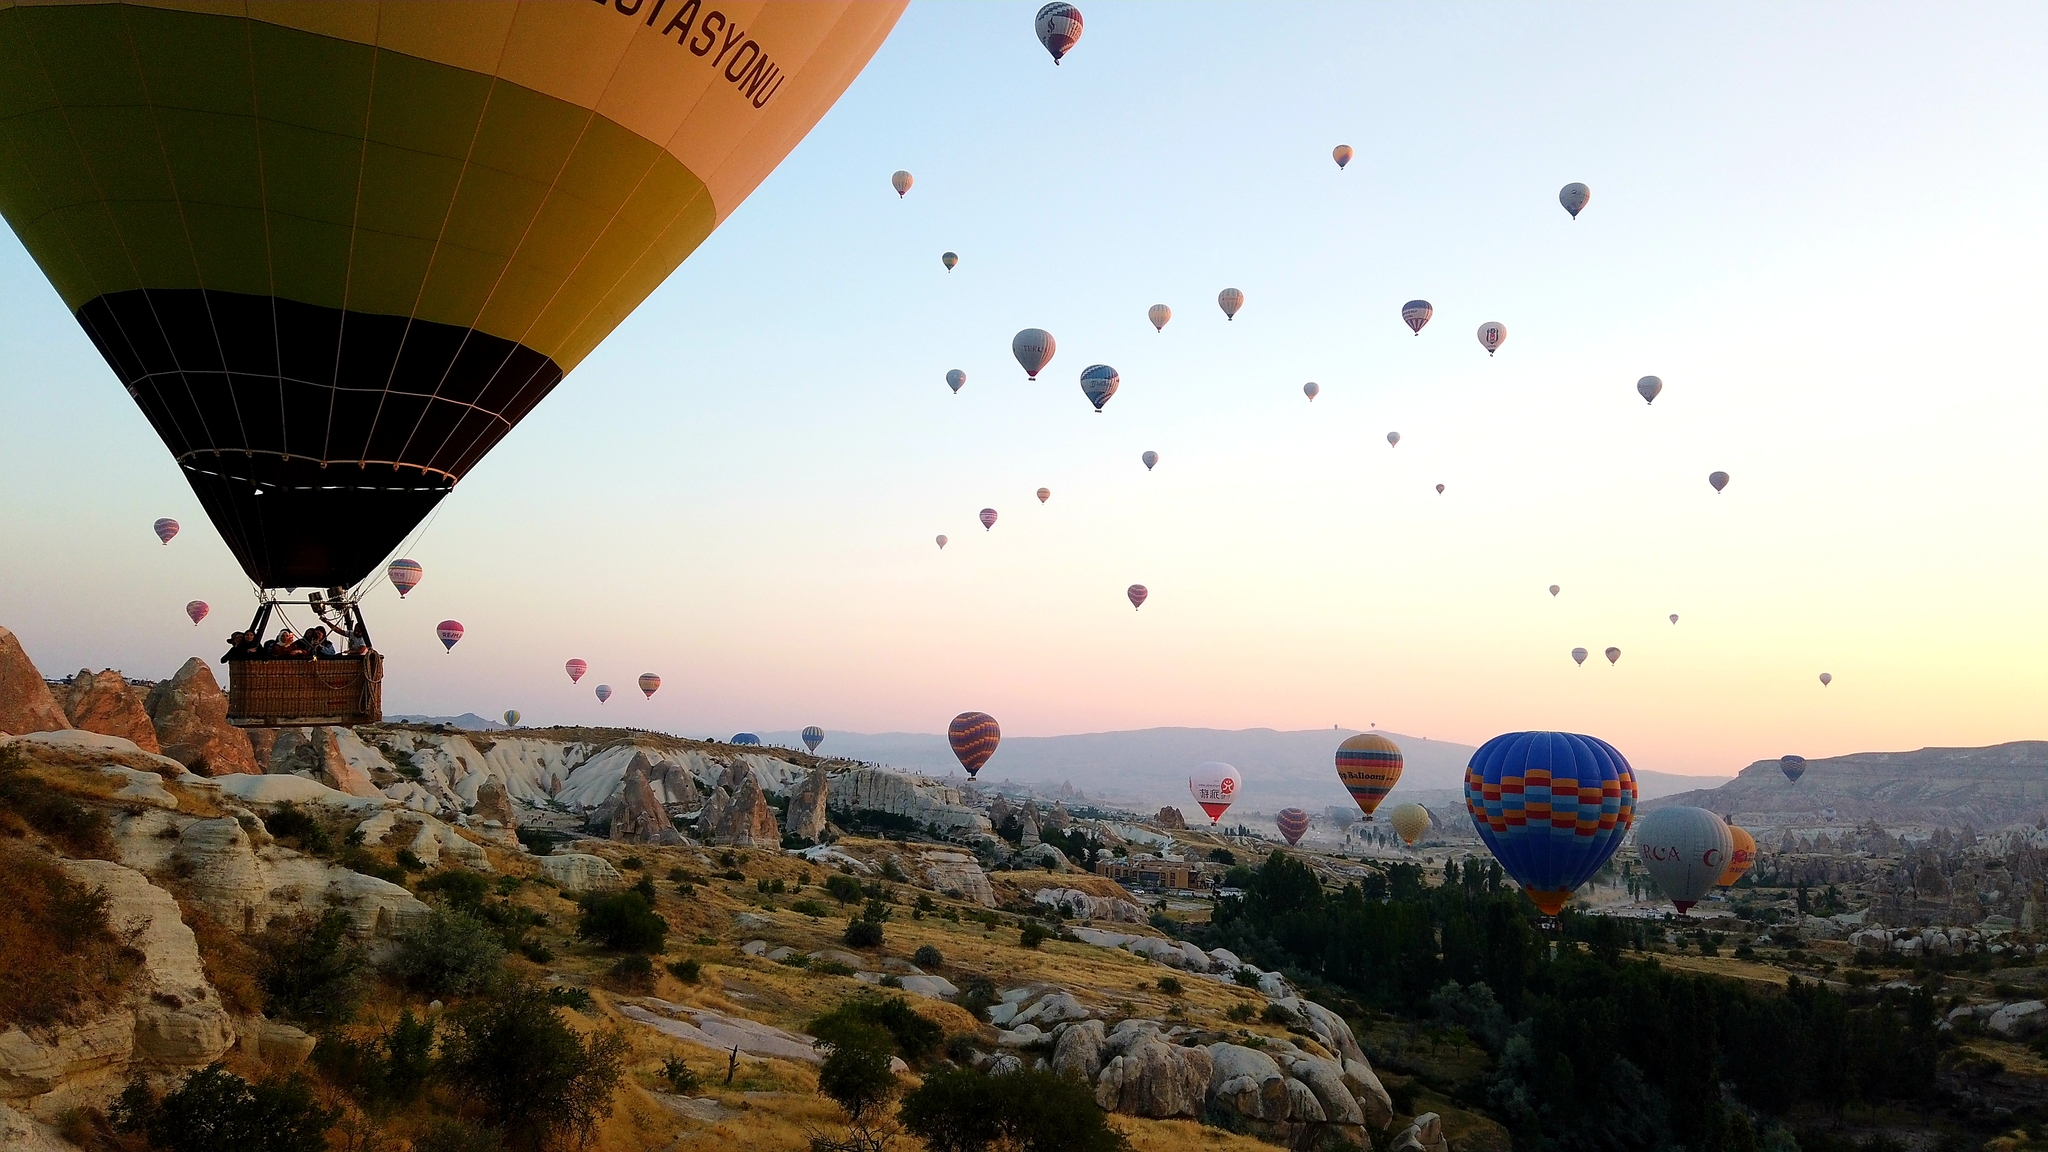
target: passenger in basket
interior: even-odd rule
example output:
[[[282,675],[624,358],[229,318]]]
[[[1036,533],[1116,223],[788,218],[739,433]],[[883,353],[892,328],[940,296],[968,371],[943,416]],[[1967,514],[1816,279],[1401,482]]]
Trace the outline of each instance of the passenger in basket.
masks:
[[[337,651],[326,628],[316,626],[308,631],[302,642],[309,656],[316,659],[336,657]]]
[[[275,639],[264,644],[259,654],[262,659],[285,659],[293,657],[298,641],[297,634],[287,627],[281,631]]]
[[[254,633],[246,631],[238,631],[231,634],[229,641],[230,647],[228,651],[221,659],[223,663],[253,659],[260,655],[260,649],[256,642]]]

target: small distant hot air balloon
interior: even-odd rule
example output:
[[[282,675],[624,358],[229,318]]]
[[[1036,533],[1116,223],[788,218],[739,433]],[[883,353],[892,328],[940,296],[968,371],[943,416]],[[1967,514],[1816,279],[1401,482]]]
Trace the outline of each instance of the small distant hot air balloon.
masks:
[[[1741,828],[1729,822],[1728,826],[1732,842],[1732,849],[1728,865],[1716,881],[1717,886],[1728,886],[1734,884],[1754,865],[1756,857],[1756,843],[1752,835]]]
[[[1612,666],[1617,663],[1621,655],[1621,650],[1617,647],[1609,647],[1606,649],[1604,654]]]
[[[1027,372],[1028,379],[1035,380],[1036,376],[1053,357],[1056,351],[1056,342],[1051,334],[1041,329],[1029,328],[1016,333],[1012,345],[1013,355]]]
[[[1417,336],[1433,315],[1433,308],[1427,300],[1416,299],[1408,302],[1401,307],[1401,318]]]
[[[1234,288],[1228,288],[1218,293],[1218,304],[1224,312],[1227,320],[1234,320],[1235,315],[1243,305],[1245,297],[1241,290]]]
[[[1710,484],[1717,493],[1723,491],[1729,482],[1729,474],[1724,471],[1711,472],[1708,478]]]
[[[579,658],[572,658],[565,662],[565,670],[573,683],[580,682],[581,677],[587,672],[588,662]]]
[[[957,394],[967,381],[967,377],[963,370],[955,368],[947,372],[945,378],[946,382],[953,393]]]
[[[1389,810],[1389,822],[1404,844],[1411,847],[1426,834],[1433,822],[1431,814],[1423,805],[1411,802],[1398,805]]]
[[[1819,679],[1824,687],[1831,684],[1832,678],[1831,673],[1824,672],[1819,675]]]
[[[1134,607],[1134,611],[1141,607],[1149,595],[1148,589],[1143,584],[1132,584],[1127,590],[1127,596]]]
[[[1705,896],[1728,868],[1735,844],[1727,823],[1713,812],[1698,807],[1673,806],[1648,813],[1635,822],[1635,837],[1638,854],[1647,872],[1682,915]]]
[[[1807,762],[1805,757],[1796,754],[1781,757],[1780,765],[1782,773],[1789,782],[1796,785],[1807,769]]]
[[[1320,392],[1320,386],[1312,381],[1304,384],[1303,388],[1303,392],[1312,403]]]
[[[1148,309],[1148,319],[1155,326],[1155,330],[1162,331],[1171,318],[1172,314],[1170,307],[1164,304],[1155,304]]]
[[[983,712],[962,712],[949,723],[948,738],[953,752],[970,777],[975,777],[996,750],[1000,740],[1000,726],[994,718]]]
[[[1590,201],[1590,189],[1583,183],[1574,182],[1564,186],[1559,193],[1559,201],[1574,220]]]
[[[1488,350],[1490,358],[1504,342],[1507,334],[1505,326],[1495,321],[1490,321],[1481,325],[1477,331],[1477,340]]]
[[[1224,762],[1206,762],[1196,767],[1189,777],[1189,789],[1198,804],[1211,819],[1213,827],[1221,816],[1234,801],[1241,790],[1242,776],[1236,768]]]
[[[1353,148],[1347,144],[1339,144],[1333,149],[1332,156],[1340,170],[1344,169],[1354,154]]]
[[[602,705],[612,696],[612,688],[607,684],[598,684],[595,689],[595,695]]]
[[[1561,590],[1560,585],[1553,584],[1548,587],[1549,594],[1554,597],[1558,596]]]
[[[1820,810],[1820,814],[1825,821],[1831,822],[1837,818],[1837,810],[1833,807],[1824,807]]]
[[[1670,623],[1674,625],[1679,621],[1679,615],[1674,613],[1669,616]]]
[[[465,631],[462,624],[453,620],[444,620],[436,626],[436,635],[444,645],[444,650],[451,650],[463,636]]]
[[[1288,807],[1280,810],[1275,816],[1275,823],[1278,830],[1290,846],[1296,846],[1309,828],[1311,821],[1309,813],[1299,807]]]
[[[1558,732],[1520,732],[1497,736],[1475,751],[1465,777],[1466,809],[1482,839],[1504,869],[1546,915],[1557,915],[1573,890],[1596,874],[1622,843],[1633,820],[1637,790],[1632,769],[1617,749],[1593,737]]]
[[[651,698],[662,684],[661,676],[650,672],[641,674],[636,681],[646,698]]]
[[[1403,774],[1404,758],[1397,744],[1381,734],[1368,732],[1355,735],[1343,741],[1335,753],[1335,767],[1340,779],[1367,821],[1371,821],[1378,806]]]
[[[742,746],[759,746],[761,741],[758,735],[750,732],[741,732],[734,735],[730,741],[731,744]]]
[[[942,550],[946,547],[949,537],[943,534],[940,534],[935,537],[937,546]]]
[[[1080,375],[1080,387],[1098,414],[1120,387],[1120,376],[1112,366],[1097,364],[1086,368]]]
[[[1147,450],[1141,454],[1141,461],[1149,472],[1154,469],[1159,459],[1159,454],[1155,451]]]
[[[1440,483],[1435,486],[1436,490],[1439,495],[1443,494],[1445,490],[1445,484]]]
[[[899,199],[903,198],[914,184],[914,179],[911,173],[906,170],[898,170],[891,175],[891,186],[899,193]]]
[[[188,603],[185,607],[186,612],[196,628],[199,624],[210,612],[210,606],[204,601],[195,600]]]
[[[163,545],[167,545],[180,531],[179,521],[170,518],[158,518],[153,525],[153,529]]]
[[[947,271],[952,271],[957,265],[959,261],[958,255],[950,250],[942,254],[942,262]]]
[[[825,732],[821,727],[813,725],[805,727],[801,734],[801,738],[808,750],[814,753],[825,737]]]
[[[1401,439],[1400,434],[1396,431],[1391,431],[1385,436],[1390,446],[1397,446]]]
[[[984,526],[985,530],[991,530],[998,517],[997,511],[992,508],[983,508],[979,514],[979,520]]]
[[[1576,647],[1571,650],[1571,656],[1577,664],[1582,666],[1589,654],[1587,649],[1580,647]]]
[[[1034,19],[1034,29],[1040,42],[1052,56],[1057,66],[1066,53],[1071,50],[1081,37],[1083,30],[1083,18],[1078,9],[1070,4],[1062,2],[1044,4]]]
[[[1653,376],[1645,376],[1639,379],[1636,388],[1647,404],[1653,403],[1663,388],[1663,383],[1659,377]]]
[[[507,710],[503,715],[503,721],[508,726],[517,727],[521,718],[521,713],[517,710]]]
[[[423,580],[423,568],[418,562],[408,559],[394,560],[387,568],[387,577],[402,599]]]
[[[1051,492],[1049,488],[1041,487],[1036,492],[1036,496],[1042,504],[1046,503],[1049,499]]]

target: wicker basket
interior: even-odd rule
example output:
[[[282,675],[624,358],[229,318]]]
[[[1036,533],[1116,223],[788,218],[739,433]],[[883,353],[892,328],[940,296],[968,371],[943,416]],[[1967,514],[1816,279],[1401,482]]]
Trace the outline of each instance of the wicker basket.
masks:
[[[228,723],[238,727],[300,727],[373,723],[381,720],[382,654],[373,653],[361,656],[327,658],[316,660],[246,660],[229,662]]]

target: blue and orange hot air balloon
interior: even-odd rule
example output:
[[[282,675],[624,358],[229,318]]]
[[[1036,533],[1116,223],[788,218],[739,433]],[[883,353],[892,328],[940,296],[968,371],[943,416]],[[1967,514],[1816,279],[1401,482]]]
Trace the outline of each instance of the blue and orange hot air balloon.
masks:
[[[954,718],[949,725],[948,738],[953,752],[970,777],[976,776],[996,750],[1000,740],[1000,728],[998,722],[990,715],[980,712],[963,712]]]
[[[1376,809],[1401,776],[1404,762],[1400,749],[1393,741],[1376,733],[1362,733],[1344,740],[1335,754],[1335,764],[1339,777],[1368,821],[1372,820]]]
[[[1589,736],[1554,732],[1519,732],[1494,737],[1476,751],[1468,767],[1465,790],[1468,812],[1481,838],[1505,870],[1545,915],[1556,915],[1574,890],[1592,877],[1621,845],[1633,820],[1637,789],[1632,769],[1624,757],[1608,743]]]
[[[1290,846],[1296,846],[1309,828],[1311,821],[1309,813],[1299,807],[1289,807],[1281,810],[1275,816],[1276,827]]]

